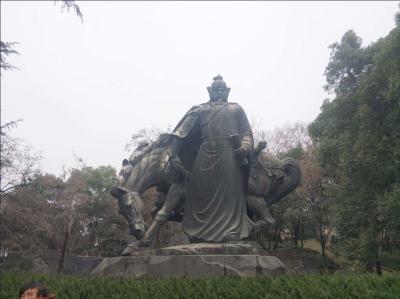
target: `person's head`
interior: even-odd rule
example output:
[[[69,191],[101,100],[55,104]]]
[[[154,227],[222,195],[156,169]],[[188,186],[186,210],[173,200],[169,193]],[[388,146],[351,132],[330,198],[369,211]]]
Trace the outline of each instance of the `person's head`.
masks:
[[[49,291],[45,285],[41,283],[37,282],[31,282],[22,286],[20,290],[19,291],[19,298],[22,299],[30,299],[49,298],[55,298],[54,294],[50,294]]]
[[[209,93],[210,98],[210,102],[214,102],[221,101],[226,102],[230,91],[230,87],[229,89],[226,84],[223,80],[222,76],[219,75],[213,78],[213,82],[210,87],[206,87]]]

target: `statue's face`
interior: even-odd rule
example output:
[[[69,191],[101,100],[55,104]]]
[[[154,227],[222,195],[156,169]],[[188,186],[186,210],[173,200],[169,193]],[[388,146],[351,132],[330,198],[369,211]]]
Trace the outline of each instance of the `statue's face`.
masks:
[[[223,87],[214,87],[212,91],[212,96],[211,100],[214,101],[226,101],[227,99],[226,95],[227,91],[227,89]]]
[[[214,81],[210,87],[207,87],[210,97],[210,101],[213,102],[225,102],[228,100],[228,96],[231,89],[227,87],[225,82],[223,81]]]

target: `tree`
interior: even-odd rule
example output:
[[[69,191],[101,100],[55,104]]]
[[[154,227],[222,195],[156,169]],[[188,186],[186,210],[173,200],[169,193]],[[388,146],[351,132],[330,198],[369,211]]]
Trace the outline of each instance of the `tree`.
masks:
[[[0,41],[0,71],[10,70],[17,69],[17,67],[8,62],[7,61],[6,56],[8,56],[12,54],[20,54],[19,52],[14,49],[14,47],[19,43],[17,42],[12,42]],[[62,10],[67,9],[68,11],[72,8],[75,12],[76,14],[81,20],[83,23],[83,15],[80,9],[79,5],[76,4],[75,0],[61,0],[62,5],[61,6]],[[55,5],[58,1],[54,1]]]
[[[395,16],[395,22],[397,26],[400,26],[400,11],[396,13]],[[399,3],[399,7],[400,9],[400,5]]]
[[[88,204],[82,207],[81,212],[85,215],[83,223],[85,228],[85,236],[87,247],[83,249],[92,255],[111,256],[120,254],[126,245],[125,234],[126,224],[118,213],[117,203],[115,199],[110,195],[109,191],[114,183],[116,176],[116,170],[110,166],[101,166],[97,168],[87,167],[82,168],[81,170],[85,184],[85,191],[89,196]]]
[[[67,8],[68,12],[71,8],[75,11],[76,14],[81,20],[83,23],[83,15],[78,4],[76,4],[75,0],[62,0],[62,9],[63,9]]]
[[[328,91],[337,93],[335,95],[343,95],[353,91],[356,87],[359,79],[371,66],[369,62],[371,58],[371,52],[367,51],[361,47],[362,41],[355,33],[353,30],[350,30],[343,35],[340,43],[334,43],[328,47],[331,49],[330,60],[325,72],[327,83],[324,88]]]
[[[27,185],[39,171],[38,164],[41,158],[41,154],[38,152],[34,152],[32,146],[25,144],[22,139],[11,137],[6,131],[16,126],[18,121],[12,121],[1,126],[0,137],[1,135],[1,172],[0,195],[10,191],[18,186]]]
[[[311,145],[311,139],[308,133],[306,123],[296,122],[294,123],[287,123],[283,125],[272,130],[261,130],[256,127],[252,127],[253,133],[260,140],[265,140],[267,143],[267,150],[280,158],[282,158],[286,156],[295,155],[294,159],[300,158],[299,150],[307,148]],[[255,140],[256,143],[259,140]]]
[[[154,142],[161,134],[171,132],[171,130],[169,127],[165,130],[152,126],[154,127],[143,128],[133,133],[129,142],[125,145],[125,149],[127,152],[131,152],[141,143],[147,142],[148,143]]]
[[[32,147],[23,144],[21,139],[13,138],[10,135],[6,134],[6,130],[16,126],[20,120],[17,120],[1,125],[1,129],[0,133],[1,137],[1,186],[0,193],[2,194],[15,188],[16,186],[27,183],[37,171],[37,164],[41,157],[39,153],[32,152]],[[8,42],[0,41],[0,66],[1,76],[3,71],[7,70],[18,69],[16,67],[7,61],[7,56],[20,53],[13,48],[19,43],[15,42]],[[68,12],[72,8],[81,19],[83,22],[83,15],[79,7],[74,0],[62,0],[62,9],[67,8]]]
[[[335,44],[332,48],[331,58],[326,71],[328,89],[333,90],[336,96],[332,101],[327,100],[323,103],[320,114],[309,127],[310,133],[317,147],[321,165],[327,170],[338,185],[338,219],[339,243],[351,253],[350,258],[361,261],[366,265],[374,264],[378,274],[381,273],[379,253],[382,245],[380,238],[382,233],[390,231],[389,227],[396,227],[394,215],[388,208],[397,206],[395,202],[398,197],[398,185],[400,178],[400,27],[395,27],[389,35],[366,47],[361,47],[361,40],[352,32],[348,32],[344,35],[340,44]]]
[[[16,67],[8,62],[7,63],[6,56],[13,54],[19,54],[19,52],[14,49],[15,45],[19,44],[16,42],[6,42],[0,41],[0,71],[2,71],[16,69]]]
[[[18,186],[11,191],[2,195],[2,201],[0,217],[1,217],[1,247],[6,252],[10,250],[17,251],[22,251],[34,253],[51,247],[53,237],[49,201],[53,194],[63,186],[63,182],[55,177],[50,175],[44,175],[36,174],[32,179],[31,184]]]
[[[260,233],[257,237],[258,241],[265,247],[269,249],[276,249],[281,239],[281,233],[288,230],[293,238],[293,243],[297,246],[299,240],[303,240],[303,235],[307,217],[305,207],[304,199],[295,192],[293,192],[269,208],[276,221],[275,224],[270,232]],[[267,142],[267,148],[266,150],[282,159],[286,157],[291,157],[297,160],[300,160],[305,150],[311,146],[311,140],[307,130],[307,125],[303,123],[298,122],[291,124],[288,123],[272,130],[262,130],[258,124],[253,121],[252,128],[256,146],[258,141],[263,140]],[[264,245],[265,241],[268,241],[268,246]],[[271,241],[275,242],[271,246]]]
[[[126,225],[118,214],[117,202],[108,193],[115,177],[115,170],[110,166],[101,166],[97,168],[83,167],[71,169],[60,176],[36,174],[32,179],[30,184],[18,186],[2,196],[1,231],[1,248],[4,253],[9,250],[33,253],[41,253],[46,250],[56,250],[60,255],[58,271],[63,272],[65,256],[73,254],[112,256],[119,255],[126,245],[125,232]]]
[[[109,195],[109,191],[115,179],[115,169],[110,166],[101,166],[97,168],[88,167],[83,164],[83,168],[75,168],[71,169],[63,176],[64,188],[60,189],[58,193],[53,196],[51,211],[52,219],[53,217],[52,226],[53,235],[60,253],[58,272],[62,272],[65,255],[75,253],[106,256],[115,255],[120,253],[127,244],[123,239],[125,224],[118,215],[116,201]]]
[[[302,171],[302,181],[297,190],[298,195],[303,198],[304,206],[309,222],[313,225],[317,239],[320,243],[323,262],[326,263],[326,256],[325,252],[328,239],[335,225],[335,188],[336,186],[333,180],[327,176],[326,172],[319,166],[316,154],[315,149],[311,147],[303,153],[299,163]]]

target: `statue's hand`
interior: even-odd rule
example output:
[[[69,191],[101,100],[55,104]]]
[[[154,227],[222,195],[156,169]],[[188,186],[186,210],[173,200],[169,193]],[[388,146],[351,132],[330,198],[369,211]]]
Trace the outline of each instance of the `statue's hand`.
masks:
[[[242,147],[237,148],[235,151],[236,156],[241,159],[242,159],[246,157],[247,157],[248,153],[248,148],[244,146],[240,146]]]

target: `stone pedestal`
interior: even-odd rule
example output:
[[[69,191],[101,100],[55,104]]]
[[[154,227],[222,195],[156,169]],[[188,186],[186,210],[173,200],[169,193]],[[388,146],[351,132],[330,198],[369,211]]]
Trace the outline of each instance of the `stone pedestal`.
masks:
[[[285,274],[285,267],[279,259],[273,256],[263,255],[261,251],[251,243],[236,243],[220,244],[198,243],[164,248],[160,249],[138,252],[130,256],[106,258],[92,271],[93,275],[108,277],[128,278],[159,277],[206,277],[229,276],[251,277],[260,276],[275,276]]]

